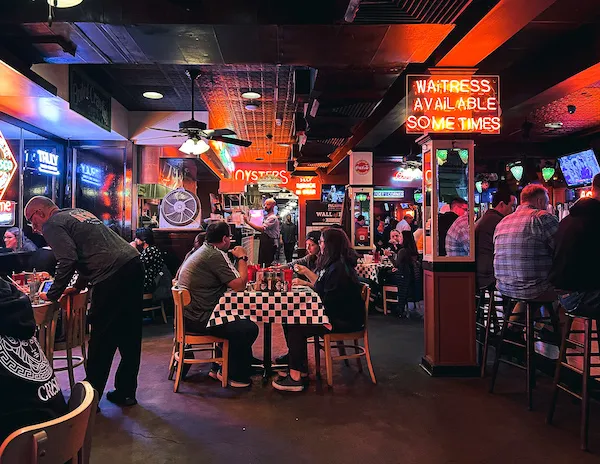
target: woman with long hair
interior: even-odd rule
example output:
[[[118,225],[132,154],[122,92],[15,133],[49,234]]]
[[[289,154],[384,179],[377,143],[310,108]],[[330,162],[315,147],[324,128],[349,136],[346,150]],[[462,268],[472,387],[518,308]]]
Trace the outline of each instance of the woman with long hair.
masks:
[[[5,231],[4,236],[4,241],[6,248],[10,249],[14,251],[37,251],[37,246],[17,227],[11,227]],[[19,240],[22,236],[22,243],[19,247]]]
[[[396,311],[399,316],[403,316],[406,305],[409,300],[414,302],[422,300],[421,264],[415,240],[413,234],[409,231],[402,231],[402,247],[397,254],[394,263],[394,267],[389,277],[389,283],[398,287],[398,301]]]
[[[361,294],[361,287],[355,269],[357,262],[357,257],[345,232],[341,229],[331,228],[323,231],[319,243],[321,253],[317,262],[317,272],[313,272],[304,266],[297,265],[295,271],[308,277],[322,301],[327,315],[332,326],[332,332],[344,333],[360,330],[364,325],[365,312]],[[307,345],[306,338],[326,334],[328,329],[320,325],[288,325],[283,327],[289,351],[289,375],[282,375],[273,381],[273,387],[279,390],[299,392],[306,387],[308,375]]]

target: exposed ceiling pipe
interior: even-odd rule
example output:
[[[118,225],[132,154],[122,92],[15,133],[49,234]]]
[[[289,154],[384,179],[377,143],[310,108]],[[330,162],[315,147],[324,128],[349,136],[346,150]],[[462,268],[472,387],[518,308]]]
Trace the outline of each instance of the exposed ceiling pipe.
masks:
[[[349,3],[344,16],[344,21],[348,23],[352,23],[354,20],[356,16],[360,6],[361,0],[349,0]]]

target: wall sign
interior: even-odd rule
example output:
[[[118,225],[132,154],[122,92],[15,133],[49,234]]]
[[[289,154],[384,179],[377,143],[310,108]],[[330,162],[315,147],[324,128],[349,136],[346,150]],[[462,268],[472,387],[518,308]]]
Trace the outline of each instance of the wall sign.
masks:
[[[350,155],[350,185],[373,185],[373,156],[372,152],[352,152]]]
[[[417,168],[412,168],[399,168],[396,172],[392,178],[393,181],[402,182],[411,182],[417,180],[422,179],[423,174],[421,170]]]
[[[317,200],[308,200],[306,203],[306,234],[314,230],[320,230],[324,228],[329,227],[333,224],[341,224],[342,212],[342,203],[328,203]]]
[[[5,201],[0,201],[0,227],[10,227],[14,226],[15,222],[15,217],[16,203],[12,201],[7,201],[3,200]]]
[[[26,159],[25,163],[27,167],[41,173],[57,176],[61,175],[58,167],[59,165],[59,157],[56,153],[40,149],[35,149],[31,150],[25,150],[25,155]]]
[[[381,199],[385,200],[390,199],[405,199],[405,194],[404,190],[374,190],[374,199],[378,200]]]
[[[406,132],[416,134],[431,132],[444,133],[467,133],[500,134],[500,129],[499,76],[478,75],[467,78],[430,75],[408,75],[407,80],[406,119]]]
[[[17,168],[17,163],[7,142],[1,131],[0,133],[0,200],[2,199],[14,175]]]
[[[100,127],[110,132],[111,128],[112,104],[111,97],[105,91],[92,81],[84,74],[71,65],[69,68],[69,107],[73,110]]]
[[[87,184],[92,185],[97,187],[101,187],[103,183],[103,177],[102,170],[100,167],[84,163],[80,163],[78,169],[81,176],[81,182]]]
[[[298,182],[296,184],[295,194],[299,196],[313,196],[317,195],[317,183],[313,182],[311,177],[305,178],[307,177],[300,177]]]

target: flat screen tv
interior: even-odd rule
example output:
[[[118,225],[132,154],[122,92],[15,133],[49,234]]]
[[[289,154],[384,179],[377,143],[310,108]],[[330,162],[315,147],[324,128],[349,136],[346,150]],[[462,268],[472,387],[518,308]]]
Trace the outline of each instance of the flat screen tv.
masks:
[[[568,187],[583,187],[591,184],[593,179],[594,175],[600,172],[600,166],[593,150],[589,149],[587,150],[560,157],[559,162],[565,181]]]
[[[344,196],[345,192],[345,185],[323,184],[322,187],[322,202],[331,203],[343,203]]]

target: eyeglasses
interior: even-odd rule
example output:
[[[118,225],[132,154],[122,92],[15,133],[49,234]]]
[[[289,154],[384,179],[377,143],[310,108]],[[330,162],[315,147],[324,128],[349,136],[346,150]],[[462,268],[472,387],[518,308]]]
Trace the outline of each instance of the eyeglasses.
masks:
[[[34,210],[34,211],[29,218],[25,217],[25,219],[27,223],[30,227],[33,227],[32,220],[35,215],[41,211],[38,209]]]

